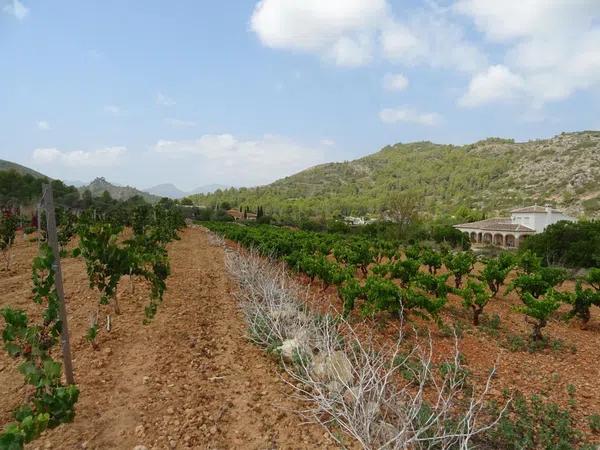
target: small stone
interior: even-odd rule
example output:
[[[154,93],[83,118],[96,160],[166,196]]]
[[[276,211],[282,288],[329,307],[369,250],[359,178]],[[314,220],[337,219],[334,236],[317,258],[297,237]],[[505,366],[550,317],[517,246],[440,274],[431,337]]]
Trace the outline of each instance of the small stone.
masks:
[[[209,430],[210,434],[216,434],[217,432],[217,427],[213,425],[214,426],[211,426]]]
[[[142,445],[137,445],[132,449],[135,450],[148,450],[146,446]]]
[[[174,413],[174,409],[173,407],[169,407],[167,410],[168,415],[169,414],[173,414]]]
[[[146,384],[150,381],[150,377],[146,376],[144,376],[143,379],[143,384]]]
[[[138,425],[137,427],[136,425],[135,432],[136,436],[140,437],[144,436],[144,426],[142,425]]]

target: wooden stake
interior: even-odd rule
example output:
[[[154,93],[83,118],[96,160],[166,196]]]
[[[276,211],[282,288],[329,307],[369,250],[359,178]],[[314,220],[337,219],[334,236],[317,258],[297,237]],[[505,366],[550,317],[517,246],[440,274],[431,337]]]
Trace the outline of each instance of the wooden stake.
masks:
[[[66,380],[68,384],[75,384],[74,380],[71,355],[68,329],[67,316],[60,260],[60,253],[57,234],[55,212],[52,188],[50,184],[43,185],[43,199],[45,208],[47,224],[47,239],[54,255],[53,269],[55,277],[55,285],[59,302],[59,314],[61,321],[62,328],[61,333],[61,343]]]

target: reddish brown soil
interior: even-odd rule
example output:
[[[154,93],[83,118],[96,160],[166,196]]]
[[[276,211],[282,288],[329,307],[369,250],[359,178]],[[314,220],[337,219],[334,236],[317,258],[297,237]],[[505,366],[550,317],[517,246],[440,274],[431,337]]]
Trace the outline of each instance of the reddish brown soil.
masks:
[[[433,322],[410,317],[404,327],[407,338],[414,337],[412,330],[414,326],[422,337],[430,331],[433,339],[434,359],[439,362],[451,356],[454,349],[454,336],[449,333],[452,327],[459,327],[459,350],[465,358],[466,366],[476,380],[483,384],[491,368],[496,367],[496,375],[491,393],[494,398],[503,401],[506,390],[510,392],[517,390],[527,395],[540,395],[543,399],[557,403],[570,411],[578,428],[584,432],[590,442],[600,443],[600,435],[592,433],[588,424],[589,415],[600,414],[600,308],[592,307],[592,317],[584,331],[576,318],[568,322],[562,318],[570,308],[565,304],[543,330],[544,335],[552,344],[545,348],[531,352],[526,348],[531,328],[524,320],[524,315],[514,311],[513,307],[522,304],[516,293],[505,294],[505,285],[486,307],[481,326],[473,327],[471,311],[463,308],[460,297],[450,294],[448,303],[441,314],[441,318],[448,327],[444,332]],[[389,346],[398,333],[400,321],[383,314],[373,319],[364,319],[356,310],[349,319],[360,334],[372,336],[383,346]],[[325,311],[332,309],[340,313],[343,308],[334,286],[323,292],[320,281],[310,282],[306,276],[299,275],[295,278],[310,289],[306,299],[313,307]],[[493,314],[500,316],[500,325],[496,331],[485,326]],[[525,345],[517,350],[511,349],[509,341],[519,337]],[[558,289],[572,291],[576,288],[571,280]],[[575,386],[574,404],[567,392],[569,385]],[[506,284],[515,277],[512,272]],[[454,281],[451,276],[448,283],[453,285]],[[476,272],[483,267],[477,265]]]
[[[222,250],[208,245],[206,235],[199,229],[187,229],[182,234],[182,239],[169,245],[172,269],[165,298],[153,322],[143,326],[143,309],[148,297],[144,284],[134,280],[134,294],[128,279],[122,280],[118,293],[122,314],[114,317],[112,332],[102,331],[99,338],[100,350],[94,352],[84,338],[91,314],[96,308],[98,294],[89,289],[83,261],[71,258],[63,260],[63,267],[76,380],[81,390],[75,421],[47,431],[28,448],[61,448],[131,449],[138,445],[154,448],[257,448],[326,448],[334,445],[318,425],[303,425],[295,412],[304,406],[292,398],[290,388],[280,379],[277,365],[245,338],[245,325],[233,298],[233,286],[226,277]],[[0,307],[10,306],[23,308],[33,313],[39,309],[31,300],[31,261],[37,251],[36,244],[20,240],[16,245],[14,263],[10,272],[0,272]],[[24,400],[28,391],[14,361],[1,351],[0,359],[0,425],[11,421],[11,411]]]

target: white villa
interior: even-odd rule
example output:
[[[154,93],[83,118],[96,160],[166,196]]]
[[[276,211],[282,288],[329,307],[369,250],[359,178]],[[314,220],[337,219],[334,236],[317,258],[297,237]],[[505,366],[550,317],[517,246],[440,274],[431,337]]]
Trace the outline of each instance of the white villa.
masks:
[[[549,225],[562,221],[569,221],[573,222],[577,219],[566,215],[560,211],[549,206],[536,206],[513,209],[510,217],[502,218],[493,218],[475,222],[456,225],[454,227],[468,235],[472,243],[492,245],[509,248],[518,247],[523,240],[532,235],[543,232]]]

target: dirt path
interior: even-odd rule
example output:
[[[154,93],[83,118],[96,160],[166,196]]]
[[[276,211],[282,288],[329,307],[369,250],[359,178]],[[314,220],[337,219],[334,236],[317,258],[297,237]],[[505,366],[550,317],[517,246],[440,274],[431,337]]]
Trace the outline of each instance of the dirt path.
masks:
[[[135,283],[135,294],[126,279],[121,282],[119,297],[123,314],[115,318],[113,331],[101,335],[99,351],[93,351],[83,338],[97,295],[88,289],[82,261],[70,259],[64,261],[65,286],[70,309],[75,373],[81,392],[75,421],[47,432],[28,448],[69,448],[132,449],[138,445],[150,448],[207,448],[216,449],[325,448],[333,445],[323,429],[315,425],[304,425],[293,411],[303,407],[290,397],[290,388],[279,378],[276,364],[246,340],[244,323],[232,295],[234,287],[226,277],[221,249],[210,247],[205,234],[196,228],[182,232],[182,239],[171,244],[172,271],[165,300],[153,322],[142,326],[143,308],[147,295],[142,283]],[[29,293],[30,267],[27,263],[35,254],[35,244],[21,244],[17,250],[17,264],[11,274],[0,274],[0,307],[10,304],[31,309]],[[10,412],[26,395],[21,375],[16,372],[16,365],[3,354],[0,358],[0,384],[1,388],[0,423],[8,422]]]

